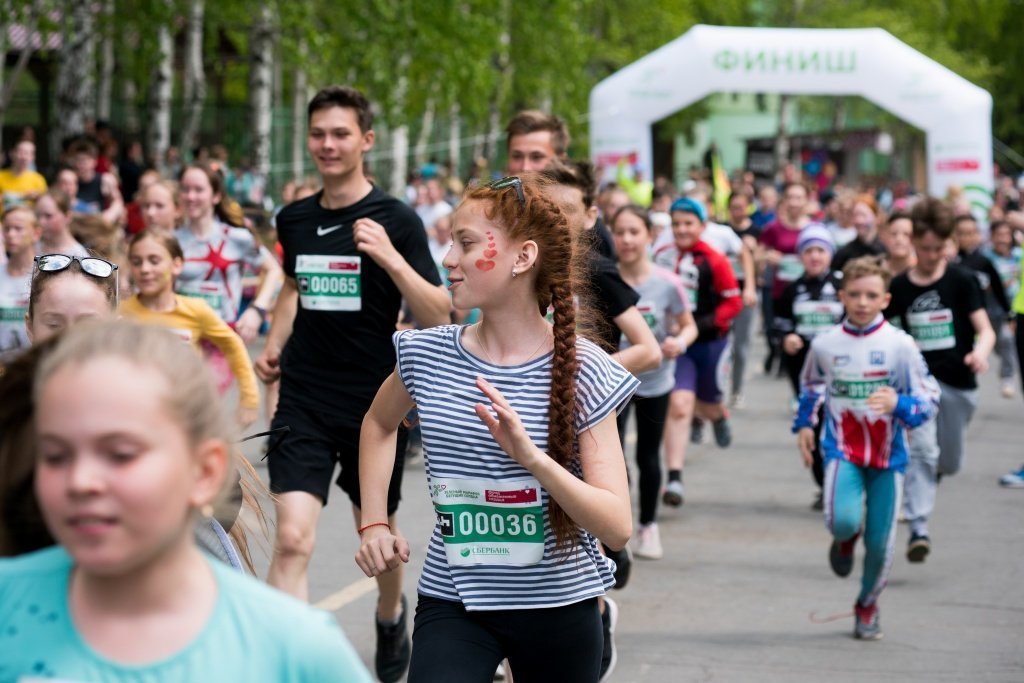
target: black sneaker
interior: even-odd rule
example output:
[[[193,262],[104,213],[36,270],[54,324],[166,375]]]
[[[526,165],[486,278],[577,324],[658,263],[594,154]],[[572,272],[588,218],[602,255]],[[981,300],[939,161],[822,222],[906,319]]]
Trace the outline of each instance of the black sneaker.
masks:
[[[713,431],[716,443],[721,448],[727,448],[731,445],[732,439],[732,434],[731,425],[728,417],[724,417],[717,421],[713,422]]]
[[[613,588],[618,590],[625,587],[630,577],[633,560],[632,553],[627,545],[622,550],[614,551],[604,545],[605,555],[616,563],[616,569],[614,575],[616,583]]]
[[[930,552],[930,538],[926,535],[912,534],[909,541],[907,551],[907,558],[910,563],[923,563]]]
[[[601,615],[603,631],[603,647],[599,683],[607,680],[616,665],[617,655],[614,640],[614,633],[617,622],[618,611],[617,604],[611,599],[605,596],[605,612]]]
[[[704,437],[704,424],[702,420],[694,418],[691,423],[691,431],[690,440],[692,444],[699,445],[703,443]]]
[[[833,540],[829,553],[829,559],[831,568],[837,576],[844,577],[848,576],[852,570],[854,562],[854,550],[859,534],[846,541],[841,541]]]
[[[389,626],[382,625],[379,621],[375,619],[377,638],[377,647],[375,657],[375,668],[378,679],[383,683],[394,683],[400,680],[408,669],[411,653],[411,643],[407,631],[407,603],[404,594],[401,598],[401,613],[397,624]]]
[[[812,502],[811,509],[817,511],[823,511],[823,493],[819,491],[816,495],[816,499]]]

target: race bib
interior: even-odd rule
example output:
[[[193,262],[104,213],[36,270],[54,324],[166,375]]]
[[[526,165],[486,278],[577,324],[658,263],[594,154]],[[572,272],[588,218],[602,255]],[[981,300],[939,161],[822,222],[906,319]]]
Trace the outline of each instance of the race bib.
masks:
[[[792,282],[800,278],[804,272],[804,267],[798,256],[793,254],[786,254],[781,257],[777,269],[777,280],[784,282]]]
[[[361,311],[361,256],[351,256],[298,255],[296,262],[296,278],[302,307],[308,310],[329,311]]]
[[[535,479],[501,482],[460,479],[432,479],[430,490],[449,566],[496,564],[516,566],[534,565],[542,560],[544,552],[544,514],[539,483]]]
[[[795,332],[805,338],[813,338],[818,334],[836,325],[842,316],[843,310],[842,304],[838,302],[811,301],[794,302],[793,309],[796,323]]]
[[[640,313],[651,330],[656,331],[658,327],[658,321],[655,309],[652,305],[642,301],[637,303],[637,309]]]
[[[193,280],[180,283],[178,288],[180,294],[201,299],[204,301],[220,315],[223,314],[223,304],[224,298],[221,284],[216,282],[208,281]]]
[[[952,311],[948,309],[939,309],[939,310],[920,312],[908,312],[905,317],[910,332],[916,341],[920,350],[925,351],[943,350],[954,348],[956,344]]]
[[[0,350],[6,350],[18,348],[30,346],[25,328],[25,318],[28,308],[28,300],[23,297],[0,295]]]
[[[832,381],[830,399],[836,407],[862,413],[867,410],[867,400],[876,390],[890,385],[890,373],[886,370],[877,370],[873,371],[847,372],[837,371]]]

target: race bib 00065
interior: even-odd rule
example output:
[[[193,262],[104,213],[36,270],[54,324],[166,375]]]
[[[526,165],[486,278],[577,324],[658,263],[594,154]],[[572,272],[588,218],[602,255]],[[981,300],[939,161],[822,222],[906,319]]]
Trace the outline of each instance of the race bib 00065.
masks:
[[[544,552],[544,515],[539,484],[535,479],[502,482],[459,479],[433,479],[429,487],[448,561],[451,566],[490,564],[524,566],[540,563]]]
[[[333,311],[361,311],[361,256],[298,255],[296,262],[296,279],[302,307],[308,310]]]

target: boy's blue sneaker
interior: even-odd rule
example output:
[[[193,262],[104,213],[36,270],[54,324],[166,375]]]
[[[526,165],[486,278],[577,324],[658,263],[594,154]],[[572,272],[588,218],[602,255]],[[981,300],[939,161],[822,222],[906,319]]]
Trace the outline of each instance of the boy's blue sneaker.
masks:
[[[999,484],[1004,487],[1011,488],[1024,488],[1024,465],[1022,465],[1020,469],[1011,472],[1000,477]]]

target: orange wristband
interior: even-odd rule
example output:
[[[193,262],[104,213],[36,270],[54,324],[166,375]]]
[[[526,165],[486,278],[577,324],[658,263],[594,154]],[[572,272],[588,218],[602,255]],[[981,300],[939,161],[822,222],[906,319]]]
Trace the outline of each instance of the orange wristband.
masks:
[[[386,526],[390,531],[390,525],[386,522],[377,522],[368,524],[358,529],[358,534],[362,534],[366,530],[373,527],[378,526]]]

